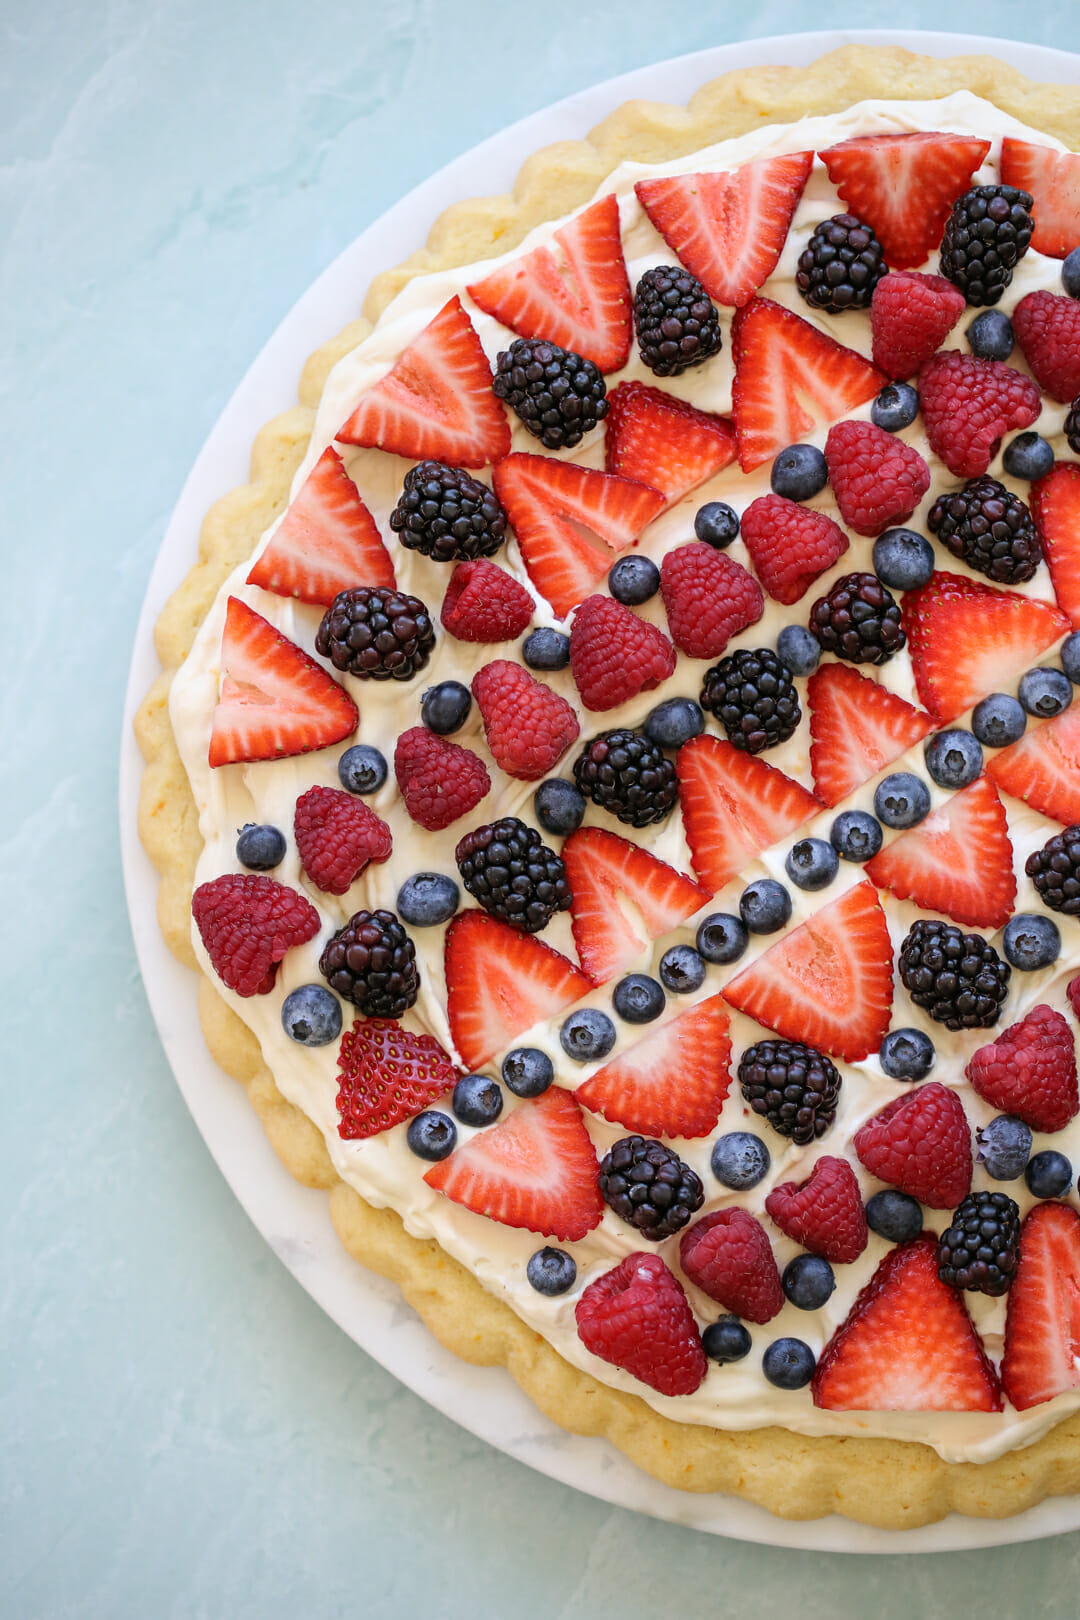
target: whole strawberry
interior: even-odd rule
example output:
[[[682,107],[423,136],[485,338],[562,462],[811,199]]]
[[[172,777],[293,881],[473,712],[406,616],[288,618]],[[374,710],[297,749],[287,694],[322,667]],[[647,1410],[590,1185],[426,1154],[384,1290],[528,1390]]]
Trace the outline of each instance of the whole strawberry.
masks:
[[[971,1130],[957,1094],[938,1082],[931,1082],[907,1092],[866,1121],[853,1138],[858,1159],[870,1173],[932,1208],[954,1209],[970,1191],[972,1175]]]
[[[965,296],[944,277],[912,272],[893,273],[880,280],[874,288],[871,306],[872,351],[874,363],[893,380],[909,380],[937,350],[966,308]]]
[[[956,477],[973,478],[986,472],[1005,432],[1030,427],[1042,411],[1039,387],[1029,377],[1002,362],[981,359],[952,350],[938,352],[920,370],[918,382],[922,413],[931,449]]]
[[[513,639],[522,633],[532,619],[535,604],[527,590],[505,570],[483,559],[457,563],[450,577],[441,609],[441,621],[445,629],[459,640],[478,643],[494,643]]]
[[[664,1395],[693,1394],[705,1378],[707,1363],[696,1323],[681,1285],[657,1254],[633,1253],[584,1289],[575,1311],[580,1340],[594,1355],[621,1368]]]
[[[608,596],[592,595],[583,602],[574,616],[570,640],[571,670],[586,709],[603,712],[629,701],[641,691],[652,690],[673,674],[676,658],[674,647],[660,630]]]
[[[390,828],[361,800],[348,792],[315,785],[297,799],[294,816],[294,832],[301,862],[309,878],[321,891],[343,895],[369,863],[378,864],[387,860],[393,850]]]
[[[1080,303],[1070,297],[1039,290],[1028,294],[1020,301],[1012,315],[1013,330],[1032,374],[1045,392],[1059,403],[1071,404],[1080,389]]]
[[[490,790],[491,783],[487,769],[476,754],[418,725],[403,733],[397,742],[394,759],[395,775],[408,813],[412,820],[431,831],[443,830],[476,806]]]
[[[319,932],[322,923],[316,907],[292,889],[267,876],[252,874],[227,874],[198,886],[192,898],[192,913],[211,963],[225,985],[243,998],[268,993],[274,986],[278,965],[289,949],[307,942]]]
[[[996,1108],[1020,1119],[1036,1131],[1050,1133],[1063,1129],[1080,1111],[1074,1039],[1071,1029],[1062,1014],[1041,1003],[1030,1010],[1024,1019],[1006,1029],[991,1043],[975,1051],[965,1072],[975,1091]]]
[[[713,658],[724,652],[730,637],[760,619],[765,605],[761,587],[738,562],[704,542],[693,542],[666,553],[661,566],[661,593],[674,645],[690,657]]]
[[[787,1182],[775,1187],[765,1200],[766,1211],[781,1231],[805,1248],[835,1264],[853,1262],[862,1252],[868,1242],[868,1229],[858,1181],[849,1163],[840,1157],[824,1156],[815,1164],[809,1177],[801,1183]]]
[[[734,1207],[708,1214],[685,1231],[680,1242],[680,1265],[690,1281],[727,1310],[758,1324],[768,1322],[783,1307],[784,1299],[779,1273],[765,1229],[748,1211]]]
[[[379,1134],[416,1115],[442,1097],[460,1079],[460,1072],[434,1037],[405,1030],[395,1019],[358,1019],[342,1038],[338,1059],[340,1073],[337,1106],[340,1118],[338,1133],[345,1140],[363,1139]]]
[[[484,666],[473,678],[472,691],[482,715],[487,744],[496,762],[509,776],[526,781],[538,780],[548,774],[580,732],[577,717],[571,705],[548,686],[532,677],[521,665],[509,660],[496,660]]]
[[[869,422],[849,420],[833,425],[828,434],[825,450],[830,482],[844,522],[859,535],[875,538],[888,527],[905,523],[930,486],[930,472],[924,458],[904,441]]]

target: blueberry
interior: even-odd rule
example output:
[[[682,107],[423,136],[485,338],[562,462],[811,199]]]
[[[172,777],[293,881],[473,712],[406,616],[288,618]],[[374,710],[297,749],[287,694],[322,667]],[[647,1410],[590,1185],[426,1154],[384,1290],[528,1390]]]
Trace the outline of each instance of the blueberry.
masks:
[[[545,830],[557,836],[567,836],[579,827],[585,814],[586,802],[584,797],[574,784],[562,778],[550,778],[539,785],[534,796],[534,808],[538,821]]]
[[[710,1162],[713,1175],[725,1186],[734,1190],[745,1191],[757,1185],[769,1171],[771,1161],[769,1150],[761,1138],[750,1132],[738,1131],[720,1136],[713,1145]]]
[[[1024,1173],[1025,1184],[1034,1197],[1041,1199],[1058,1198],[1067,1192],[1071,1185],[1073,1173],[1071,1161],[1063,1154],[1055,1150],[1043,1150],[1031,1158]]]
[[[739,517],[731,507],[724,502],[715,501],[704,504],[697,512],[694,521],[694,531],[697,539],[719,550],[728,548],[738,536],[740,525]]]
[[[533,1253],[527,1264],[526,1273],[528,1281],[535,1291],[549,1297],[561,1296],[574,1286],[577,1276],[577,1266],[572,1256],[562,1250],[548,1246]]]
[[[1061,277],[1064,290],[1067,295],[1073,298],[1080,299],[1080,247],[1076,247],[1068,253],[1062,262],[1061,269]]]
[[[1006,473],[1017,479],[1032,482],[1042,477],[1051,470],[1054,463],[1054,451],[1048,441],[1034,431],[1027,431],[1018,435],[1006,446],[1003,457],[1003,465]]]
[[[725,1315],[706,1328],[702,1335],[702,1343],[705,1353],[710,1359],[723,1363],[735,1362],[745,1358],[752,1346],[751,1334],[737,1316]]]
[[[554,1067],[548,1055],[540,1049],[524,1047],[511,1050],[504,1059],[501,1068],[503,1082],[511,1092],[520,1097],[529,1098],[538,1096],[546,1092],[554,1081]]]
[[[912,385],[902,382],[893,382],[886,385],[875,398],[871,407],[871,419],[874,425],[887,432],[896,433],[911,425],[919,412],[919,395]]]
[[[963,788],[975,780],[982,772],[983,758],[981,746],[971,732],[963,729],[952,729],[936,733],[924,746],[924,758],[929,775],[941,787],[952,790]]]
[[[807,676],[816,669],[821,656],[821,647],[816,637],[805,626],[790,624],[781,630],[777,639],[776,649],[778,658],[793,676]]]
[[[1016,913],[1007,924],[1003,932],[1002,947],[1007,961],[1016,969],[1027,972],[1040,970],[1053,964],[1061,952],[1061,936],[1056,924],[1049,918],[1040,914]]]
[[[615,986],[612,997],[614,1008],[619,1017],[628,1023],[641,1024],[653,1021],[664,1009],[666,998],[663,988],[655,979],[643,974],[630,974],[622,978]]]
[[[814,1354],[806,1343],[794,1337],[782,1337],[772,1342],[765,1351],[762,1363],[762,1370],[768,1381],[780,1389],[792,1391],[805,1387],[813,1376],[816,1365]]]
[[[820,838],[808,837],[795,842],[785,859],[785,869],[792,882],[802,890],[814,892],[826,887],[835,879],[839,869],[839,859],[831,844]]]
[[[388,771],[387,762],[379,750],[371,746],[361,744],[352,746],[341,755],[338,761],[338,775],[342,786],[348,791],[357,795],[372,795],[386,782]]]
[[[690,945],[682,944],[669,948],[662,956],[659,965],[660,979],[665,988],[675,994],[689,994],[701,987],[706,975],[706,964],[699,952]]]
[[[453,1152],[457,1141],[457,1127],[449,1116],[437,1110],[425,1110],[411,1120],[407,1129],[406,1138],[409,1148],[417,1157],[431,1161],[440,1161]]]
[[[449,920],[457,911],[460,901],[460,889],[452,879],[440,873],[422,872],[409,877],[398,892],[396,908],[401,921],[415,927],[437,926]]]
[[[703,711],[698,703],[688,698],[673,698],[660,703],[646,716],[642,729],[649,740],[662,749],[676,750],[685,742],[704,731],[705,720]]]
[[[756,934],[768,934],[776,932],[787,924],[792,914],[792,903],[790,894],[783,884],[771,878],[762,878],[754,881],[744,889],[739,902],[741,917],[749,932]]]
[[[1060,655],[1063,670],[1073,684],[1080,684],[1080,631],[1075,631],[1062,644]]]
[[[990,1178],[999,1181],[1011,1181],[1023,1176],[1031,1154],[1032,1142],[1032,1130],[1020,1119],[1006,1115],[1000,1115],[976,1130],[977,1146],[977,1162],[981,1164]]]
[[[527,637],[522,647],[523,662],[530,668],[548,671],[560,670],[568,666],[570,654],[569,636],[552,628],[542,627],[534,630]]]
[[[1026,672],[1019,682],[1018,693],[1019,701],[1028,714],[1041,718],[1052,718],[1068,708],[1072,700],[1072,688],[1068,677],[1060,670],[1049,667],[1038,667]]]
[[[979,358],[997,361],[1006,361],[1014,349],[1015,339],[1011,321],[1004,312],[997,310],[985,310],[976,316],[966,328],[965,335],[972,353]]]
[[[730,914],[712,913],[701,922],[696,933],[696,948],[708,963],[724,965],[734,962],[745,952],[749,942],[748,931],[740,918]]]
[[[919,1081],[925,1078],[934,1065],[936,1054],[934,1044],[924,1032],[916,1028],[902,1028],[888,1032],[883,1041],[878,1054],[882,1070],[889,1078],[900,1081]]]
[[[478,1127],[490,1125],[500,1116],[503,1106],[503,1096],[500,1086],[492,1077],[482,1074],[473,1073],[463,1076],[455,1085],[451,1098],[451,1105],[454,1113],[463,1124]]]
[[[567,1055],[575,1061],[583,1063],[602,1058],[610,1052],[616,1041],[616,1031],[613,1021],[603,1012],[592,1008],[582,1008],[567,1017],[560,1030],[560,1042]]]
[[[805,501],[819,493],[828,483],[828,471],[825,456],[819,448],[805,444],[795,444],[781,451],[772,464],[771,487],[774,493],[795,501]]]
[[[832,1266],[823,1258],[810,1254],[800,1254],[793,1258],[785,1268],[782,1277],[782,1285],[785,1296],[796,1308],[807,1311],[821,1309],[835,1289],[835,1278]]]
[[[872,553],[872,566],[881,583],[893,590],[905,591],[918,589],[929,581],[934,571],[935,557],[932,545],[925,537],[913,530],[902,528],[889,528],[875,540]]]
[[[460,729],[468,717],[472,702],[470,690],[461,682],[449,680],[437,684],[424,692],[421,702],[421,721],[429,730],[439,735],[448,735]]]
[[[641,605],[655,596],[660,586],[660,571],[652,560],[640,554],[621,557],[611,568],[608,575],[608,586],[611,596],[617,601],[628,606]]]
[[[880,850],[882,843],[882,830],[878,821],[866,812],[858,811],[845,811],[835,818],[830,829],[830,841],[840,858],[856,863],[862,863],[871,859]]]
[[[275,868],[285,857],[287,846],[285,836],[277,827],[269,825],[246,824],[237,838],[236,855],[241,864],[253,871],[266,871]]]
[[[883,779],[875,790],[874,809],[879,820],[890,829],[903,830],[916,825],[928,816],[931,806],[930,792],[923,780],[911,772],[896,772]]]
[[[878,1235],[891,1243],[905,1243],[918,1236],[923,1227],[923,1213],[920,1203],[912,1196],[892,1189],[886,1189],[876,1193],[868,1200],[865,1211],[868,1227]]]
[[[972,731],[979,742],[988,747],[1001,748],[1019,739],[1026,727],[1026,716],[1020,703],[1012,696],[1002,693],[993,693],[976,705],[972,714]]]
[[[282,1006],[281,1021],[287,1035],[299,1044],[309,1047],[319,1047],[330,1043],[340,1034],[342,1026],[342,1009],[339,1000],[326,987],[316,984],[306,984],[290,992]]]

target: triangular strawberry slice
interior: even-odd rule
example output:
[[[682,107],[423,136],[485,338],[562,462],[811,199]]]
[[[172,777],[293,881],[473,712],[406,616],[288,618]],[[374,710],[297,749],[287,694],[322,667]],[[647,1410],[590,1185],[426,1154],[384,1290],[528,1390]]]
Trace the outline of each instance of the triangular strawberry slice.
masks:
[[[984,161],[992,146],[988,140],[935,131],[855,136],[819,153],[834,186],[853,214],[873,228],[882,245],[887,263],[895,270],[920,266],[940,243],[952,205],[969,186],[971,177]]]
[[[1031,665],[1072,627],[1067,617],[1049,604],[944,571],[936,571],[927,585],[904,596],[902,609],[918,695],[925,706],[939,721],[952,720],[993,691],[1001,690]]]
[[[1019,1265],[1009,1294],[1001,1375],[1006,1394],[1014,1407],[1024,1411],[1080,1386],[1080,1216],[1065,1203],[1040,1203],[1028,1213],[1021,1229]]]
[[[708,891],[639,846],[604,830],[592,827],[576,830],[563,844],[562,855],[572,893],[571,911],[573,936],[583,970],[593,985],[602,985],[627,966],[656,939],[699,910],[708,897]]]
[[[736,371],[733,387],[733,410],[740,466],[745,473],[774,457],[781,449],[803,439],[817,427],[830,424],[875,396],[889,379],[860,354],[836,342],[796,314],[769,299],[757,297],[736,313],[731,332]]]
[[[932,719],[874,680],[839,662],[821,666],[809,679],[807,691],[811,736],[810,758],[817,797],[826,807],[836,805],[933,730]]]
[[[605,427],[605,464],[608,471],[661,490],[669,507],[735,460],[736,444],[734,426],[724,418],[701,411],[681,399],[638,381],[621,382],[608,396],[609,411]]]
[[[395,587],[394,567],[374,521],[336,450],[329,446],[320,457],[247,577],[247,582],[281,596],[328,606],[339,592],[360,584]]]
[[[854,1062],[876,1051],[888,1027],[893,991],[893,957],[888,927],[877,893],[870,882],[862,882],[812,915],[807,921],[789,932],[727,985],[723,995],[730,1004],[780,1035]]]
[[[1063,152],[1008,136],[1003,136],[1000,169],[1002,182],[1028,192],[1033,198],[1031,247],[1041,254],[1061,259],[1080,243],[1080,153]]]
[[[365,393],[336,436],[339,442],[380,449],[414,460],[434,459],[456,467],[479,468],[499,460],[511,451],[511,430],[503,407],[491,390],[492,372],[483,347],[459,298],[455,294],[401,354],[389,372]]]
[[[664,496],[654,489],[628,479],[550,457],[517,452],[507,457],[493,471],[494,488],[510,519],[531,581],[562,619],[590,593],[611,567],[611,553],[627,549],[665,505]],[[591,542],[593,535],[608,551]]]
[[[542,245],[466,288],[476,305],[524,338],[544,338],[589,359],[605,374],[623,368],[629,356],[632,334],[630,289],[622,250],[618,198],[612,193],[591,205],[554,233],[554,248]]]
[[[653,1137],[700,1137],[709,1134],[715,1125],[731,1084],[729,1018],[718,995],[690,1008],[622,1052],[584,1082],[574,1094],[578,1102],[624,1128]]]
[[[1080,704],[1075,704],[1048,723],[1031,729],[1018,741],[990,757],[985,768],[998,788],[1064,825],[1080,824]]]
[[[578,1241],[600,1223],[605,1207],[599,1191],[596,1154],[574,1097],[556,1086],[538,1098],[524,1101],[500,1122],[476,1135],[424,1174],[426,1183],[463,1207],[508,1226],[525,1229],[565,1241]]]
[[[774,270],[813,163],[812,151],[755,159],[732,172],[688,174],[638,182],[634,189],[641,204],[666,243],[718,303],[736,307],[744,305]]]
[[[937,1277],[937,1237],[928,1233],[890,1251],[860,1293],[846,1319],[835,1332],[819,1359],[811,1387],[815,1406],[830,1410],[877,1411],[1000,1411],[1003,1407],[998,1379],[958,1293]]]
[[[702,734],[683,745],[675,758],[684,828],[695,873],[704,886],[714,893],[740,872],[746,862],[791,833],[820,808],[811,794],[778,769],[716,737]]]
[[[1006,813],[990,780],[981,777],[931,812],[923,822],[899,835],[866,864],[865,872],[873,883],[927,911],[943,913],[957,923],[982,928],[1002,927],[1011,915],[1017,891]]]
[[[214,710],[208,757],[211,766],[288,757],[330,746],[355,732],[359,718],[355,703],[318,663],[239,598],[229,596],[220,653],[222,676],[219,700]]]
[[[479,911],[467,911],[455,918],[448,929],[445,944],[445,971],[449,1028],[457,1049],[468,1068],[477,1070],[536,1023],[555,1016],[590,991],[589,981],[568,959],[541,942]]]
[[[1049,472],[1032,486],[1030,504],[1049,569],[1058,605],[1068,616],[1074,628],[1080,627],[1080,465],[1058,461]]]

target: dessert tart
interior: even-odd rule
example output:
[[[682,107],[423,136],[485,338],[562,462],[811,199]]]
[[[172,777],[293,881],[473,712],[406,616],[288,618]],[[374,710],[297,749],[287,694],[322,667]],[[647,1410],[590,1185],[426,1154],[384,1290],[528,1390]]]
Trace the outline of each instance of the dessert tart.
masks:
[[[501,1364],[564,1427],[609,1438],[646,1471],[683,1490],[736,1492],[789,1518],[835,1513],[894,1529],[962,1513],[1007,1516],[1080,1482],[1080,1130],[1075,1047],[1080,979],[1080,351],[1080,91],[1028,82],[1000,63],[850,46],[806,68],[741,71],[704,86],[687,109],[628,103],[583,141],[536,153],[511,196],[454,206],[414,258],[374,282],[363,318],[311,357],[297,406],[258,435],[250,483],[212,508],[195,565],[156,628],[163,673],[140,710],[142,838],[160,872],[159,919],[171,949],[200,973],[200,1021],[218,1063],[244,1084],[282,1161],[302,1183],[327,1189],[336,1230],[357,1261],[394,1279],[441,1341],[468,1361]]]

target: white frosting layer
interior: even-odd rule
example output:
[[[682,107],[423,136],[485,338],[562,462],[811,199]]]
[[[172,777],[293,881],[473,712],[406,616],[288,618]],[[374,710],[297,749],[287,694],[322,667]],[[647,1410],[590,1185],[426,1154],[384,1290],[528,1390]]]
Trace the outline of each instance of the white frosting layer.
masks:
[[[1080,1404],[1080,1390],[1023,1413],[829,1413],[814,1408],[809,1390],[782,1394],[764,1380],[760,1358],[767,1343],[783,1334],[800,1337],[818,1354],[889,1246],[874,1235],[858,1263],[836,1267],[837,1288],[824,1310],[806,1314],[789,1305],[754,1336],[754,1349],[742,1363],[711,1369],[695,1395],[667,1399],[586,1351],[577,1336],[573,1311],[583,1285],[642,1243],[611,1211],[585,1240],[568,1246],[579,1267],[577,1287],[559,1300],[542,1298],[526,1283],[525,1264],[541,1240],[465,1210],[426,1187],[402,1126],[369,1141],[342,1141],[337,1132],[337,1046],[306,1050],[286,1037],[279,1018],[283,998],[297,985],[319,981],[318,958],[327,936],[360,907],[393,907],[400,884],[415,871],[440,870],[456,877],[453,845],[471,828],[510,813],[534,824],[531,786],[507,778],[489,759],[476,706],[457,740],[475,749],[490,766],[493,789],[476,810],[442,834],[430,834],[408,820],[391,777],[370,804],[391,823],[395,847],[388,863],[370,869],[340,898],[319,892],[304,878],[293,843],[274,876],[307,894],[324,919],[320,937],[286,956],[272,994],[242,1000],[219,984],[194,929],[195,952],[227,1001],[253,1030],[281,1091],[319,1126],[338,1174],[372,1204],[393,1206],[416,1237],[434,1238],[573,1363],[604,1383],[635,1393],[671,1418],[736,1430],[776,1424],[810,1435],[865,1435],[924,1441],[949,1460],[987,1460],[1036,1438]],[[353,741],[372,743],[392,762],[396,737],[419,719],[419,696],[432,683],[452,676],[467,683],[482,664],[515,649],[467,645],[442,634],[429,667],[404,687],[344,681],[360,710],[359,733],[340,748],[279,762],[209,769],[206,747],[219,685],[219,649],[227,595],[237,594],[310,652],[321,611],[246,585],[247,561],[224,585],[173,685],[169,712],[196,802],[204,845],[196,881],[239,870],[234,840],[245,822],[268,822],[290,832],[296,796],[315,783],[337,787],[336,758]],[[646,176],[736,167],[753,156],[825,148],[853,134],[934,129],[976,134],[993,141],[990,159],[972,183],[996,181],[1002,134],[1060,145],[965,91],[936,102],[865,102],[842,113],[755,131],[666,165],[623,164],[601,189],[617,193],[631,287],[648,266],[674,259],[636,201],[633,182]],[[491,360],[513,335],[471,303],[464,285],[554,235],[553,221],[501,259],[413,279],[391,304],[369,338],[338,364],[328,381],[294,494],[357,402],[453,293],[460,293]],[[870,1060],[841,1067],[844,1082],[837,1122],[819,1145],[797,1148],[763,1128],[773,1159],[769,1175],[749,1194],[735,1195],[717,1184],[709,1169],[710,1139],[673,1144],[703,1179],[707,1212],[738,1201],[762,1216],[766,1194],[780,1181],[804,1179],[821,1153],[847,1155],[868,1197],[876,1184],[859,1168],[850,1141],[861,1123],[905,1090]],[[346,465],[392,550],[400,586],[438,609],[450,570],[396,544],[387,522],[409,463],[375,450],[345,449]],[[768,489],[768,465],[747,476],[732,466],[653,522],[639,546],[655,558],[692,537],[693,514],[706,499],[722,499],[740,510]],[[844,207],[817,159],[767,295],[808,316],[792,280],[796,261],[815,225]],[[892,1024],[925,1027],[939,1052],[932,1077],[960,1089],[973,1127],[994,1116],[962,1078],[968,1056],[990,1033],[953,1035],[924,1018],[897,984]],[[581,710],[569,671],[544,678],[579,709],[583,740],[612,725],[637,725],[660,697],[698,694],[705,663],[681,657],[675,675],[662,689],[600,716]],[[1080,928],[1060,917],[1064,949],[1053,972],[1014,976],[1000,1029],[1040,1000],[1065,1009],[1064,987],[1080,959]],[[440,929],[413,931],[422,973],[421,997],[406,1023],[430,1032],[450,1051]],[[870,566],[870,541],[851,536],[851,548],[794,610],[767,601],[764,617],[731,645],[771,645],[785,622],[804,621],[811,601],[843,573]],[[725,351],[702,367],[661,385],[703,408],[727,414],[731,407],[730,311],[723,311]],[[1017,910],[1039,909],[1023,860],[1056,829],[1042,817],[1009,799],[1007,808],[1019,882]],[[1060,288],[1060,264],[1030,250],[1000,305],[1009,313],[1025,292]],[[687,872],[691,861],[677,810],[662,827],[637,835],[656,855]],[[992,1358],[1001,1356],[1005,1302],[970,1293],[964,1297]],[[599,1065],[574,1066],[560,1051],[556,1023],[517,1039],[550,1052],[560,1084],[572,1090]],[[805,700],[803,725],[768,761],[812,788]],[[957,482],[933,459],[920,420],[902,436],[929,461],[934,483],[910,523],[920,528],[936,494]],[[861,868],[845,866],[835,884],[818,896],[792,889],[795,924],[862,877]],[[853,312],[824,325],[849,346],[870,354],[869,318]],[[874,674],[895,691],[913,699],[912,668],[906,650]],[[756,1125],[734,1083],[714,1134]],[[1064,409],[1046,400],[1037,427],[1061,452]],[[693,939],[693,918],[631,964],[649,972],[670,943]],[[748,867],[741,881],[767,872],[782,878],[788,840]],[[710,968],[700,1000],[776,940],[758,940],[734,969]],[[1034,1148],[1054,1145],[1080,1164],[1080,1120]],[[543,939],[574,958],[568,913],[555,917]],[[588,1128],[600,1154],[625,1131],[587,1113]],[[917,913],[883,896],[896,945]],[[602,468],[604,435],[596,431],[569,459]],[[735,1013],[731,1034],[736,1055],[763,1032]],[[531,590],[514,541],[497,559]],[[741,883],[733,883],[703,910],[735,910]],[[767,1223],[781,1268],[798,1247]],[[717,1306],[691,1288],[690,1300],[702,1322],[715,1318]],[[1023,591],[1054,601],[1044,566]],[[621,377],[655,382],[634,351]],[[888,768],[925,772],[919,748]],[[515,449],[536,451],[537,443],[513,420]],[[799,832],[826,836],[835,808]],[[1025,1212],[1032,1202],[1021,1181],[1005,1188]],[[871,809],[874,781],[853,794],[850,804]],[[640,612],[666,629],[658,597]],[[999,458],[990,471],[1024,497],[1027,487],[1004,476]],[[619,1050],[646,1033],[619,1025]],[[556,623],[546,602],[537,599],[536,623]],[[586,822],[625,831],[591,807]],[[677,1272],[677,1238],[659,1248]],[[585,999],[610,1010],[610,986]],[[665,1018],[684,1010],[688,1000],[669,996]],[[828,489],[812,503],[836,515]],[[941,1230],[948,1215],[927,1212],[929,1225]],[[963,318],[949,343],[962,347]],[[964,564],[945,557],[948,569],[965,574]],[[750,563],[740,540],[730,554]],[[994,1186],[977,1171],[975,1186]]]

